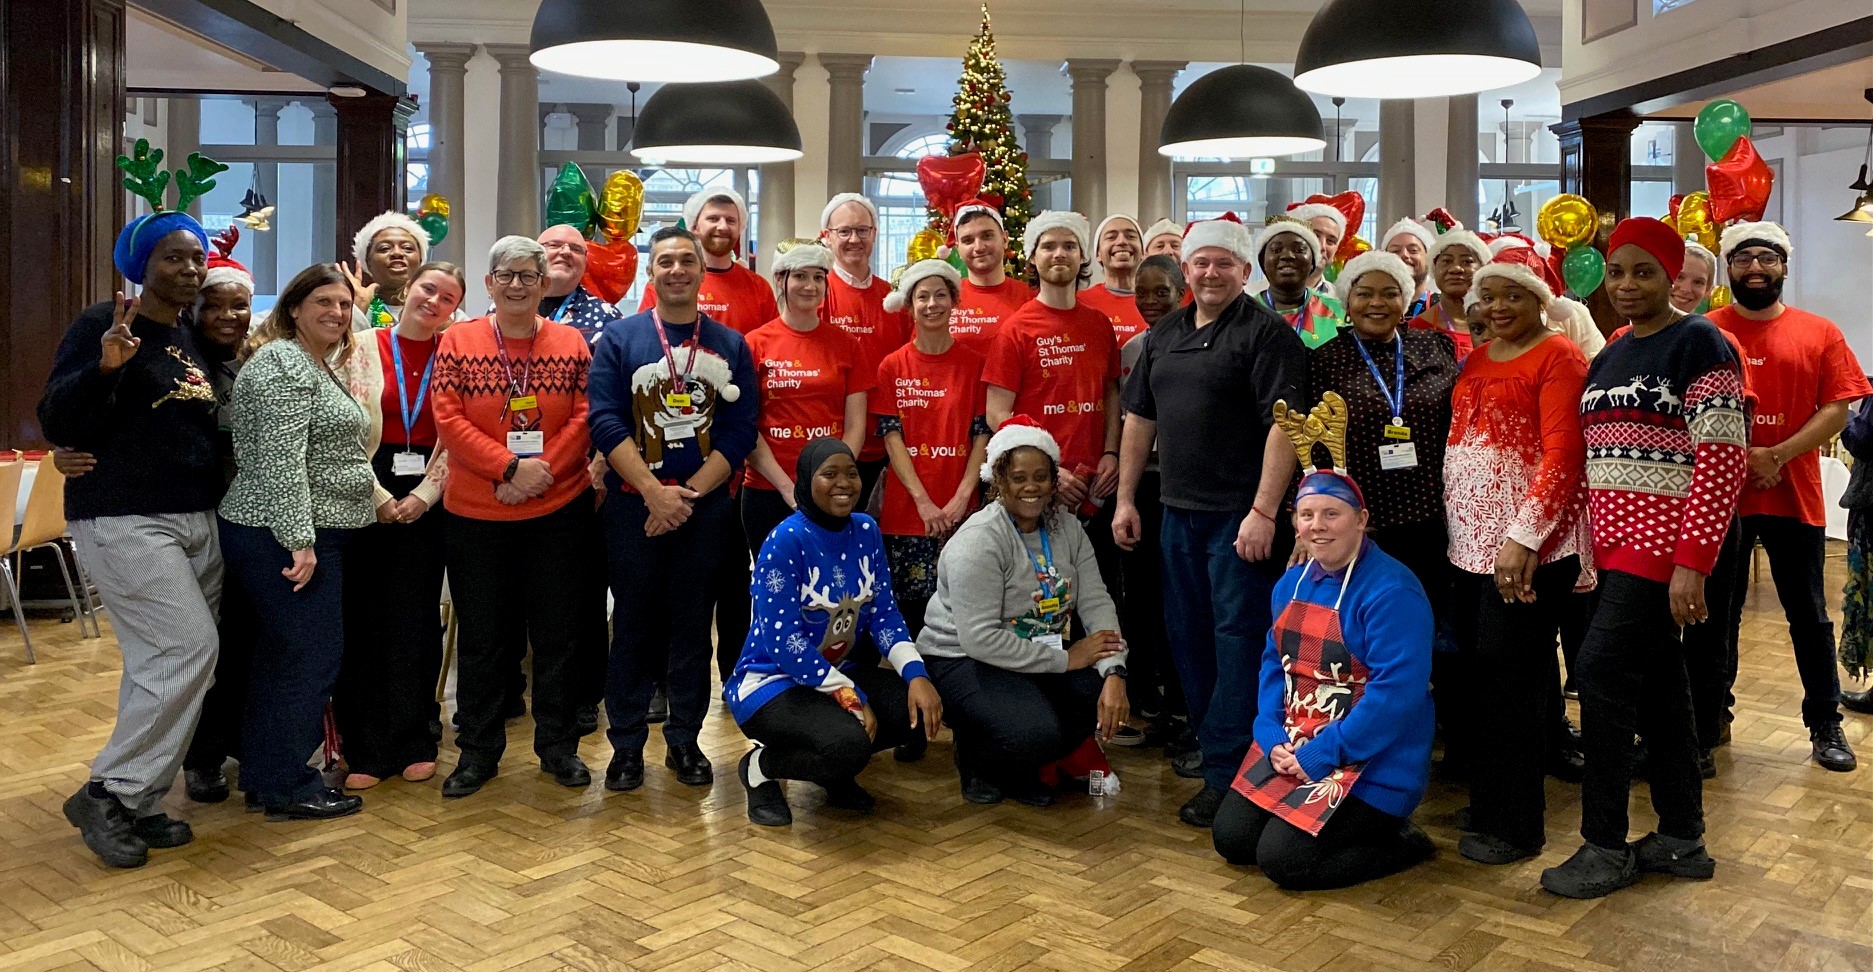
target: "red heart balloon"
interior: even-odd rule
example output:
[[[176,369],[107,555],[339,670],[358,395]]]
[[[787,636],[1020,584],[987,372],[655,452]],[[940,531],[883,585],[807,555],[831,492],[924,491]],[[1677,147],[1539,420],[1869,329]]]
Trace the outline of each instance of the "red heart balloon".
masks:
[[[950,216],[962,204],[976,199],[982,187],[986,172],[984,160],[977,151],[948,156],[928,156],[919,160],[917,166],[918,180],[924,191],[928,205]]]
[[[1354,239],[1363,223],[1366,205],[1362,195],[1356,191],[1348,190],[1334,195],[1314,194],[1305,199],[1303,203],[1324,203],[1340,211],[1346,220],[1347,229],[1335,253],[1335,260],[1342,261],[1349,259],[1356,254]]]
[[[610,242],[589,242],[587,255],[588,265],[582,282],[589,291],[607,301],[616,303],[624,297],[635,278],[639,257],[634,243],[629,238]]]
[[[1736,141],[1722,159],[1706,166],[1712,221],[1723,224],[1739,219],[1754,221],[1762,219],[1773,187],[1773,170],[1760,156],[1749,137],[1744,135]]]

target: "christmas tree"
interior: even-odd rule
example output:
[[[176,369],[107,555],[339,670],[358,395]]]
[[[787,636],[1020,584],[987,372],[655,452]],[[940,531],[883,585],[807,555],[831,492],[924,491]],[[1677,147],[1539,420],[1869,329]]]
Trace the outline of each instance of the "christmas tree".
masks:
[[[1024,267],[1022,235],[1030,216],[1031,189],[1026,176],[1027,155],[1018,142],[1012,126],[1011,96],[1006,87],[1003,69],[997,58],[987,3],[983,3],[981,25],[965,56],[957,94],[953,98],[953,113],[947,126],[950,155],[974,151],[982,154],[986,170],[982,194],[987,201],[1000,203],[1009,239],[1007,261],[1010,274],[1019,274]],[[946,214],[932,208],[929,226],[948,236]]]

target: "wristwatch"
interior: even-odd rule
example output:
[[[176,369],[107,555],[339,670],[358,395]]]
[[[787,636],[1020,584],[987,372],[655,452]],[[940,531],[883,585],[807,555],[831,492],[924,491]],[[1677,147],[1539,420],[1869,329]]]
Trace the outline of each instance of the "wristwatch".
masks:
[[[1129,675],[1127,667],[1123,664],[1114,666],[1107,670],[1106,676],[1116,676],[1128,680]]]
[[[503,482],[510,482],[516,473],[520,459],[515,456],[506,467],[501,478]]]

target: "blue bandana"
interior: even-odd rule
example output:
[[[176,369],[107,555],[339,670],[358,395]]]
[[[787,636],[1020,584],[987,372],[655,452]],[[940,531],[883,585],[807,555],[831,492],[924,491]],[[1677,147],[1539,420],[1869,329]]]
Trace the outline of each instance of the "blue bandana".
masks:
[[[1311,495],[1324,495],[1339,499],[1356,510],[1363,510],[1365,506],[1362,493],[1356,483],[1348,476],[1333,470],[1319,470],[1308,475],[1303,479],[1296,493],[1296,501]]]
[[[198,238],[205,252],[209,246],[205,229],[193,218],[186,213],[161,211],[138,217],[126,225],[117,238],[113,252],[113,261],[116,268],[127,280],[136,285],[143,285],[146,268],[154,248],[161,239],[178,230],[186,230]]]

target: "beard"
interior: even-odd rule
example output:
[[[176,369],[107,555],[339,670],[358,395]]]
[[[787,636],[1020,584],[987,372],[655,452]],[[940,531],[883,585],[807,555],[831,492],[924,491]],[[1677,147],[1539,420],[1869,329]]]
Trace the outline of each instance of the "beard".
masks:
[[[735,250],[736,241],[734,237],[725,237],[712,234],[699,238],[703,248],[709,255],[720,257],[731,254]]]
[[[1766,284],[1758,286],[1736,283],[1732,285],[1732,294],[1736,303],[1749,310],[1756,311],[1767,309],[1781,300],[1784,288],[1785,278],[1777,277],[1772,279]]]

